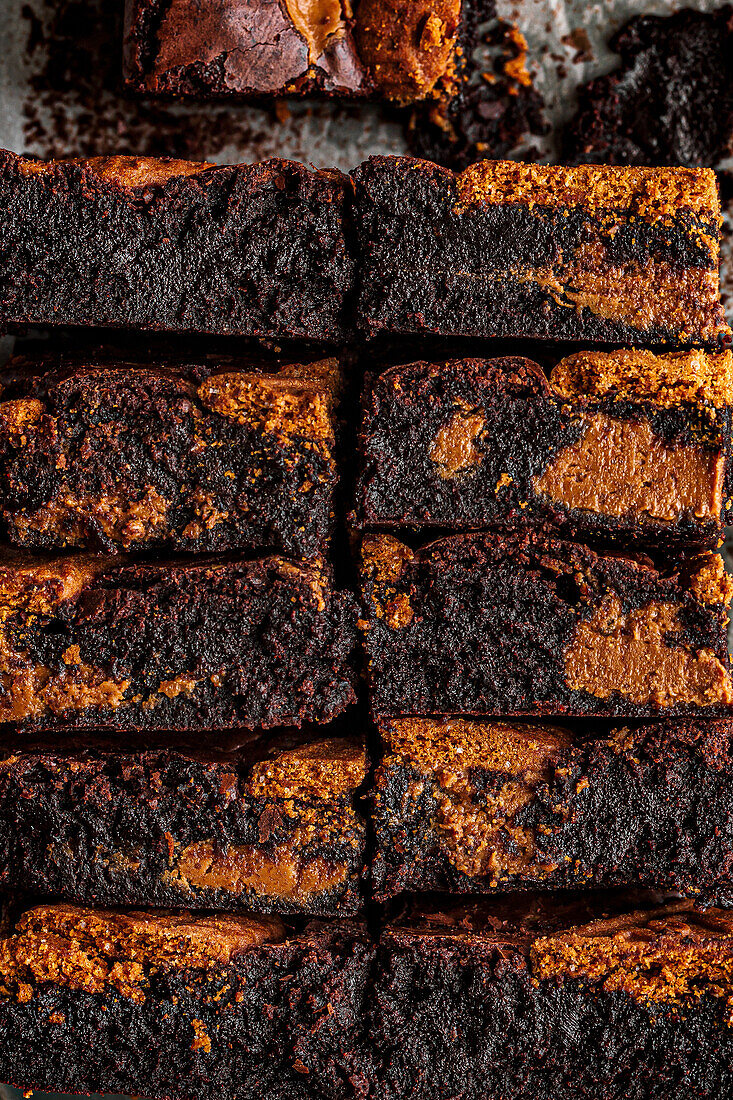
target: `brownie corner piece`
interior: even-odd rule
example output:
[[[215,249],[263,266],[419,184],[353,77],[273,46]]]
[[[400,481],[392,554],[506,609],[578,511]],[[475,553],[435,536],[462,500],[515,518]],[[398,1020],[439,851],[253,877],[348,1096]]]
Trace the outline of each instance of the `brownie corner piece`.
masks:
[[[0,326],[53,325],[113,327],[259,337],[276,340],[299,339],[328,344],[342,344],[351,330],[345,304],[353,289],[354,263],[343,228],[347,179],[336,170],[312,170],[294,161],[273,159],[259,163],[222,166],[169,159],[117,156],[44,163],[1,151],[0,160]]]
[[[327,721],[344,711],[355,699],[355,601],[351,593],[334,589],[325,564],[297,562],[275,555],[246,559],[144,562],[78,556],[45,561],[16,555],[1,563],[0,578],[4,649],[0,720],[31,727],[144,728],[174,729],[263,728]]]
[[[412,717],[379,721],[384,754],[376,770],[371,812],[377,844],[371,872],[378,901],[408,892],[445,891],[461,894],[493,894],[503,891],[586,889],[641,886],[660,891],[675,891],[706,904],[729,904],[733,894],[733,815],[729,796],[733,779],[733,724],[730,719],[691,719],[641,724],[635,729],[616,725],[573,729],[492,719]],[[690,826],[699,806],[706,806],[705,816]]]
[[[337,477],[334,449],[337,431],[337,405],[343,376],[337,359],[288,364],[274,370],[224,358],[197,365],[127,363],[115,355],[108,361],[55,364],[26,362],[23,380],[7,387],[0,403],[0,485],[7,536],[14,545],[34,550],[81,548],[110,551],[149,550],[160,547],[189,552],[276,550],[311,558],[326,551],[333,523],[333,498]],[[27,374],[40,366],[42,374]]]
[[[361,1026],[367,979],[374,952],[359,922],[310,922],[298,930],[275,918],[248,914],[198,916],[185,912],[107,910],[43,904],[22,913],[0,945],[0,1076],[24,1089],[58,1089],[82,1093],[114,1091],[129,1095],[146,1091],[180,1100],[192,1097],[312,1096],[339,1095],[339,1082],[367,1071],[368,1057]]]
[[[733,357],[730,352],[687,351],[658,354],[639,349],[576,352],[553,366],[549,382],[539,365],[517,356],[426,361],[388,367],[366,386],[360,442],[361,466],[356,495],[356,519],[363,527],[460,530],[530,526],[547,527],[598,545],[712,548],[720,543],[729,504],[732,468]]]
[[[300,915],[347,915],[360,911],[366,829],[357,809],[358,791],[366,776],[366,756],[363,738],[326,736],[315,730],[268,735],[212,735],[195,745],[182,737],[147,737],[144,746],[115,745],[114,740],[91,734],[62,739],[6,739],[0,748],[0,832],[4,852],[0,874],[3,889],[95,905],[181,907]]]
[[[690,559],[681,571],[661,572],[648,559],[599,554],[586,547],[528,531],[504,534],[474,533],[447,537],[414,550],[389,535],[369,535],[362,541],[363,624],[372,712],[379,717],[418,714],[511,715],[566,714],[623,718],[704,714],[711,717],[730,715],[733,702],[727,635],[731,583],[719,555],[707,551]]]
[[[530,165],[504,161],[479,161],[458,174],[413,158],[374,156],[354,169],[360,255],[357,322],[364,332],[431,333],[449,336],[510,337],[685,346],[692,342],[717,345],[731,336],[719,299],[720,204],[714,171],[706,169]]]

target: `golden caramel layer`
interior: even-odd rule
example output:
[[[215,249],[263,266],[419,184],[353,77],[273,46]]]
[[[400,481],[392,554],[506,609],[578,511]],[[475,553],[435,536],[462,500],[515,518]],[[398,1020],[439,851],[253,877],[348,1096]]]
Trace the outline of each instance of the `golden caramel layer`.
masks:
[[[86,167],[104,181],[128,188],[148,187],[161,185],[175,177],[187,177],[216,166],[210,163],[188,161],[169,158],[162,158],[116,155],[91,158],[72,158],[46,162],[20,159],[21,172],[30,175],[39,174],[49,170],[59,164],[71,163]]]

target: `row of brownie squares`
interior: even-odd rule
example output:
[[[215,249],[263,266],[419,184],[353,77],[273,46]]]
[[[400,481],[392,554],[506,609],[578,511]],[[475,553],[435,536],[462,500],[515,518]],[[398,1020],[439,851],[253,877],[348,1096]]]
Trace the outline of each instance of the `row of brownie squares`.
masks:
[[[360,921],[310,922],[303,927],[285,926],[278,918],[107,911],[48,905],[6,914],[12,929],[0,943],[0,1076],[23,1086],[83,1093],[113,1091],[183,1100],[238,1100],[266,1096],[281,1100],[440,1100],[444,1097],[571,1100],[592,1096],[718,1100],[732,1090],[733,921],[724,910],[697,911],[686,901],[661,906],[641,891],[627,895],[546,896],[409,909],[372,936]]]
[[[59,324],[210,333],[343,344],[357,331],[370,338],[380,333],[581,340],[626,344],[718,344],[730,335],[719,299],[720,204],[714,172],[706,169],[581,167],[576,168],[483,161],[457,175],[428,162],[400,157],[371,157],[347,176],[278,159],[255,165],[224,166],[129,157],[43,163],[2,151],[0,155],[0,328]]]

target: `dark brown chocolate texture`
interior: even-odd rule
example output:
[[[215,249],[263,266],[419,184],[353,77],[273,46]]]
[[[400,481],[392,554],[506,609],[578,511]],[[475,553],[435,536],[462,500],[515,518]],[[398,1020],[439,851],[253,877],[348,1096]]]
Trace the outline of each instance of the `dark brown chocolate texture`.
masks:
[[[643,910],[644,898],[607,897],[602,893],[573,898],[561,896],[419,906],[388,926],[381,938],[372,1027],[380,1067],[375,1095],[382,1100],[440,1100],[445,1097],[559,1100],[612,1097],[646,1100],[718,1098],[733,1089],[731,1008],[733,991],[733,920],[725,909],[696,913],[688,900]]]
[[[334,590],[326,567],[271,556],[251,559],[202,559],[141,564],[118,558],[73,557],[49,560],[15,557],[0,563],[0,615],[2,639],[0,714],[1,722],[56,729],[69,727],[195,729],[271,727],[329,720],[345,710],[355,699],[355,603],[350,593]]]
[[[625,344],[718,344],[729,335],[719,298],[720,205],[712,170],[542,166],[484,160],[457,174],[424,161],[375,155],[354,170],[359,261],[358,325],[370,336],[380,332],[580,340]]]
[[[333,496],[338,477],[335,458],[336,410],[341,380],[337,361],[329,360],[267,372],[232,363],[181,367],[93,363],[60,367],[6,388],[0,407],[0,492],[5,530],[11,543],[30,549],[84,548],[147,551],[160,547],[188,551],[273,549],[308,558],[326,551],[333,523]]]
[[[389,535],[369,535],[363,540],[363,620],[372,711],[376,716],[427,715],[574,715],[622,717],[715,716],[731,714],[733,698],[727,643],[728,607],[732,588],[719,555],[705,553],[662,573],[647,559],[600,555],[583,546],[527,532],[498,535],[481,533],[451,536],[414,550]]]
[[[728,350],[715,355],[699,350],[658,355],[640,349],[609,352],[580,352],[556,364],[549,383],[537,364],[521,358],[451,360],[391,367],[366,385],[361,441],[362,469],[357,489],[357,517],[362,526],[392,529],[470,528],[546,525],[587,541],[643,546],[716,546],[722,538],[730,496],[733,389],[733,358]]]
[[[28,1088],[89,1092],[147,1093],[176,1100],[267,1097],[290,1100],[351,1095],[348,1082],[367,1075],[362,1035],[366,987],[374,952],[361,925],[347,922],[309,922],[300,929],[288,928],[278,918],[247,915],[193,915],[188,912],[96,910],[59,905],[31,908],[17,919],[12,933],[0,943],[0,1077]]]
[[[262,97],[290,95],[318,95],[383,98],[401,104],[419,101],[431,96],[455,94],[468,43],[471,0],[440,0],[436,2],[399,0],[318,0],[313,4],[294,0],[217,0],[202,7],[196,0],[127,0],[124,41],[124,72],[127,86],[144,94],[204,97],[219,96]]]
[[[620,67],[578,89],[579,109],[564,134],[565,158],[577,163],[714,166],[733,152],[733,6],[727,4],[707,13],[685,8],[667,17],[644,15],[633,18],[611,39],[611,49],[621,55]]]
[[[371,871],[378,899],[385,900],[402,892],[441,890],[476,894],[507,890],[640,886],[681,893],[716,905],[733,903],[733,724],[730,720],[653,723],[634,730],[618,726],[601,732],[494,720],[412,718],[385,720],[378,725],[385,752],[376,774],[372,800],[377,849]]]
[[[295,162],[274,159],[260,164],[217,167],[205,164],[134,157],[103,157],[90,160],[42,163],[4,152],[0,153],[0,328],[28,325],[78,325],[301,339],[338,344],[346,335],[345,299],[353,287],[353,261],[343,233],[344,178],[335,170],[311,171]]]
[[[365,848],[365,826],[357,811],[357,791],[367,776],[364,744],[356,738],[323,737],[315,733],[249,737],[223,751],[214,747],[224,739],[220,731],[207,746],[148,745],[132,750],[92,736],[67,744],[65,739],[21,744],[13,738],[0,749],[0,883],[4,888],[96,905],[168,906],[300,915],[354,913],[361,907],[360,882]]]

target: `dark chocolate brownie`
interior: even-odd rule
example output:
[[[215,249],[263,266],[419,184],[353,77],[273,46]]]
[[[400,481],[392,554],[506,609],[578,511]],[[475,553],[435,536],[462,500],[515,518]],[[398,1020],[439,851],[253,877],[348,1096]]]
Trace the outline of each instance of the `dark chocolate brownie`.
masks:
[[[728,608],[732,587],[719,556],[708,552],[660,572],[648,559],[600,555],[579,544],[550,539],[533,532],[517,532],[501,536],[482,533],[451,536],[414,551],[389,535],[369,535],[363,542],[363,614],[372,710],[378,717],[416,714],[515,715],[559,714],[615,717],[714,716],[733,714],[733,694],[727,644]]]
[[[110,1092],[183,1100],[308,1100],[337,1100],[366,1095],[363,1009],[374,950],[360,924],[311,922],[299,931],[287,928],[276,918],[245,916],[192,916],[186,913],[98,911],[59,905],[34,908],[19,917],[13,934],[0,942],[0,1078],[23,1088],[79,1093]]]
[[[94,905],[179,906],[292,914],[355,913],[361,906],[360,882],[364,858],[365,828],[357,812],[358,789],[367,776],[364,743],[356,738],[324,738],[315,732],[234,740],[223,748],[164,745],[132,750],[96,736],[69,744],[62,738],[27,745],[14,738],[0,749],[0,888],[52,896]],[[219,732],[211,737],[218,745],[226,739]]]
[[[574,905],[555,898],[446,904],[444,909],[416,909],[388,927],[381,940],[371,1033],[379,1057],[374,1100],[447,1100],[672,1100],[716,1100],[733,1095],[733,917],[722,909],[696,913],[687,901],[648,911],[615,912],[622,901],[611,904],[590,894]]]
[[[667,17],[648,15],[634,17],[611,39],[610,47],[622,57],[619,69],[598,78],[578,89],[579,107],[564,136],[565,158],[580,163],[597,162],[615,164],[713,166],[733,152],[733,6],[727,4],[707,13],[685,8]]]
[[[696,897],[708,903],[733,905],[733,720],[652,723],[633,731],[626,728],[574,732],[545,725],[531,725],[494,720],[407,718],[383,721],[379,727],[386,754],[377,770],[372,798],[377,847],[371,870],[377,898],[383,901],[403,891],[444,890],[461,893],[639,885]]]
[[[0,563],[1,656],[0,661],[0,721],[53,729],[68,727],[194,729],[270,727],[328,720],[345,710],[355,699],[355,602],[350,592],[334,591],[326,568],[273,556],[248,560],[206,560],[134,564],[119,558],[71,557],[51,560],[12,558]]]
[[[123,64],[126,84],[137,91],[153,95],[261,97],[323,94],[332,96],[385,98],[400,104],[457,93],[465,56],[474,46],[469,32],[475,28],[471,12],[478,0],[336,0],[305,4],[292,0],[209,0],[203,8],[196,0],[126,0]]]
[[[714,546],[721,541],[732,490],[733,357],[729,351],[712,355],[700,350],[658,356],[641,350],[580,352],[558,363],[548,382],[540,366],[519,357],[423,362],[389,368],[366,387],[361,438],[362,470],[357,489],[357,517],[362,526],[421,529],[430,528],[469,529],[490,526],[547,525],[584,540],[653,546],[660,544]]]
[[[336,170],[312,171],[294,161],[272,160],[258,164],[219,167],[182,161],[129,157],[104,157],[75,162],[35,162],[4,151],[0,153],[0,329],[26,324],[104,326],[341,342],[346,334],[345,300],[353,287],[353,262],[344,236],[343,215],[345,180]]]
[[[379,332],[579,340],[618,343],[716,344],[730,335],[719,300],[720,203],[712,170],[545,166],[483,160],[458,174],[421,160],[378,156],[364,162],[352,172],[356,187],[356,224],[360,265],[357,322],[369,336]]]
[[[309,558],[325,551],[331,531],[337,474],[334,450],[340,372],[334,359],[319,363],[288,366],[270,374],[234,365],[182,367],[80,364],[53,370],[26,381],[22,397],[8,388],[0,405],[0,496],[6,533],[11,543],[33,549],[88,547],[110,551],[164,547],[188,551],[274,549]]]

